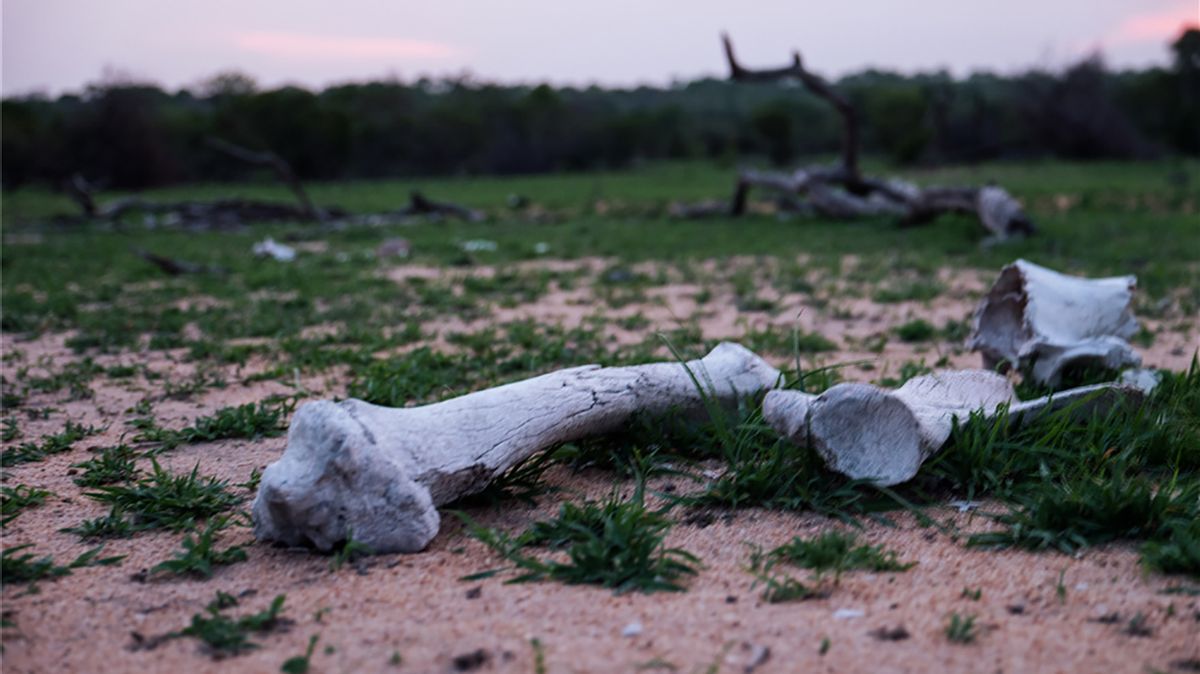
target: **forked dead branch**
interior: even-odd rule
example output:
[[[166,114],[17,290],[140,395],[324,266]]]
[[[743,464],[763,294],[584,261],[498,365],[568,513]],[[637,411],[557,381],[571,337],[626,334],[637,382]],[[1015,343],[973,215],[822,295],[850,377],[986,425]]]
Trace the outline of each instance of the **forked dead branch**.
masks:
[[[864,176],[859,169],[860,133],[858,112],[850,102],[826,81],[806,68],[798,51],[787,66],[765,69],[748,69],[737,61],[730,38],[726,35],[722,38],[732,81],[740,82],[769,82],[793,80],[800,82],[809,92],[827,102],[838,112],[843,128],[841,158],[838,164],[800,167],[790,172],[740,171],[730,204],[677,205],[674,210],[676,215],[686,217],[721,215],[740,216],[746,212],[751,188],[771,190],[780,195],[780,206],[791,211],[837,219],[889,216],[897,219],[902,226],[925,224],[947,213],[974,214],[993,239],[1004,239],[1017,234],[1033,234],[1035,227],[1019,203],[1000,186],[922,187],[901,179]]]

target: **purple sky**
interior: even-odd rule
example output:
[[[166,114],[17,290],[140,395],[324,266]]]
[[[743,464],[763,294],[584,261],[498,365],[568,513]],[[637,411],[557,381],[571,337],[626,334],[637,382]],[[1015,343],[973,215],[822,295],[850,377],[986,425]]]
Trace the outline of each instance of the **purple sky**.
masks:
[[[1185,24],[1200,21],[1200,0],[723,0],[605,0],[597,3],[566,0],[202,0],[3,0],[3,94],[76,90],[110,72],[151,80],[172,88],[193,84],[221,70],[237,69],[254,76],[263,87],[293,82],[315,88],[333,82],[395,76],[402,78],[470,72],[482,78],[513,82],[656,84],[724,71],[717,34],[728,29],[743,61],[751,65],[782,65],[793,48],[800,48],[812,69],[833,76],[870,66],[908,71],[947,68],[958,75],[982,68],[1008,72],[1032,66],[1060,67],[1098,48],[1116,68],[1167,62],[1166,44]]]

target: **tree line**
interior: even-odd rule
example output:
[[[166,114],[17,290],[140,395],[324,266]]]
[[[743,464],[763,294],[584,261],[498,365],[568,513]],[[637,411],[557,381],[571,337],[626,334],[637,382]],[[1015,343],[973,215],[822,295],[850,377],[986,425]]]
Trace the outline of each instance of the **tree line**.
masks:
[[[262,90],[246,75],[224,72],[191,89],[168,92],[154,85],[118,80],[91,85],[81,94],[11,98],[2,101],[2,169],[5,188],[29,184],[58,185],[76,173],[107,189],[136,189],[180,182],[240,180],[253,170],[211,150],[206,140],[215,137],[280,154],[305,179],[339,179],[448,174],[506,174],[621,167],[642,160],[706,158],[731,161],[738,156],[761,155],[782,166],[802,155],[838,151],[840,122],[828,105],[795,86],[740,84],[714,79],[635,89],[501,85],[464,78],[408,82],[382,81],[334,86],[316,93],[296,86]],[[940,73],[906,75],[869,69],[834,82],[861,113],[864,150],[903,164],[962,162],[1047,156],[1074,159],[1139,158],[1200,153],[1200,30],[1190,29],[1171,44],[1172,62],[1165,67],[1113,72],[1096,56],[1057,72],[1035,70],[1013,75],[978,73],[961,79]]]

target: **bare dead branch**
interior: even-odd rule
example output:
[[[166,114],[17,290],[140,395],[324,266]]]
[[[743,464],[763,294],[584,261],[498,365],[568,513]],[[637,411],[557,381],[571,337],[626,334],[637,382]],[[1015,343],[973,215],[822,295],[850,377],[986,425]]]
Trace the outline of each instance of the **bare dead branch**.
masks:
[[[176,276],[184,274],[194,274],[205,273],[216,270],[207,266],[190,262],[184,260],[167,257],[138,248],[133,250],[135,254],[158,268],[165,273],[171,276]]]
[[[859,120],[856,110],[848,100],[830,86],[823,78],[808,71],[804,66],[799,52],[794,52],[792,65],[779,68],[752,70],[743,67],[736,59],[729,34],[721,34],[727,60],[730,68],[732,80],[742,82],[769,82],[790,79],[799,80],[809,91],[832,105],[841,117],[843,125],[842,164],[842,179],[847,189],[856,194],[863,195],[870,189],[863,185],[859,170],[858,157],[860,142]]]
[[[401,215],[435,215],[459,218],[469,222],[479,222],[485,219],[485,215],[480,211],[454,203],[437,201],[428,198],[418,191],[414,190],[410,192],[410,202],[407,208],[401,210]]]
[[[264,166],[271,169],[276,175],[293,193],[308,219],[323,222],[326,218],[326,214],[315,206],[289,164],[275,153],[268,151],[254,151],[217,137],[207,137],[206,144],[211,148],[236,159],[253,165]]]
[[[96,217],[97,210],[93,195],[93,188],[79,173],[75,173],[64,185],[67,194],[79,205],[85,216],[90,217]]]
[[[752,188],[765,189],[780,194],[779,203],[783,210],[811,213],[830,218],[845,219],[879,216],[895,216],[903,226],[927,223],[945,213],[971,213],[998,240],[1016,233],[1033,233],[1033,225],[1017,201],[1003,189],[993,186],[982,187],[921,188],[902,180],[865,177],[860,174],[858,161],[860,140],[859,117],[850,102],[821,77],[807,70],[799,53],[793,52],[791,65],[776,68],[748,69],[738,62],[729,35],[721,34],[732,81],[753,82],[798,81],[811,93],[827,102],[837,111],[844,125],[841,165],[804,167],[788,173],[744,170],[739,173],[728,211],[731,216],[743,215],[749,208],[749,193]],[[710,203],[701,208],[676,205],[671,212],[678,217],[703,217],[717,214],[717,209]]]

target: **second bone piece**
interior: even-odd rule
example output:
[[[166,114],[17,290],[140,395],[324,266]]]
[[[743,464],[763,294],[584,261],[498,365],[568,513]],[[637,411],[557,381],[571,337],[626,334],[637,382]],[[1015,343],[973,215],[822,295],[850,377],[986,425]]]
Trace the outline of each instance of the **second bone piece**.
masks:
[[[1034,381],[1052,386],[1059,384],[1064,369],[1076,365],[1097,364],[1112,370],[1140,366],[1142,360],[1127,341],[1137,330],[1139,325],[1129,309],[1137,278],[1132,276],[1092,279],[1069,276],[1023,260],[1018,260],[1006,266],[976,310],[973,329],[968,341],[969,348],[982,352],[985,368],[994,369],[1001,362],[1020,369],[1030,368]]]
[[[972,412],[979,410],[993,416],[1002,405],[1007,407],[1012,423],[1020,423],[1038,413],[1078,404],[1077,414],[1101,413],[1123,400],[1137,403],[1156,381],[1152,376],[1143,379],[1075,388],[1026,402],[1019,401],[1011,383],[999,374],[984,370],[942,371],[911,379],[898,389],[890,390],[863,383],[839,384],[818,395],[782,390],[768,392],[764,402],[764,417],[774,429],[795,444],[814,448],[830,469],[854,479],[867,479],[882,487],[901,483],[914,477],[924,461],[937,452],[949,439],[955,420],[966,421]]]
[[[699,360],[604,368],[593,365],[567,369],[424,406],[398,409],[379,406],[356,400],[312,402],[299,407],[291,423],[284,455],[265,469],[253,507],[256,538],[328,550],[351,535],[377,552],[415,552],[423,549],[438,532],[440,520],[436,507],[483,490],[492,480],[536,453],[565,442],[619,431],[637,415],[702,414],[708,401],[734,406],[741,397],[758,395],[781,382],[780,373],[748,349],[736,344],[723,343]]]

